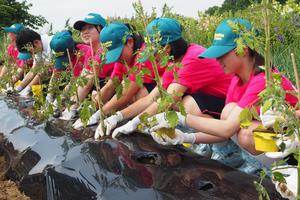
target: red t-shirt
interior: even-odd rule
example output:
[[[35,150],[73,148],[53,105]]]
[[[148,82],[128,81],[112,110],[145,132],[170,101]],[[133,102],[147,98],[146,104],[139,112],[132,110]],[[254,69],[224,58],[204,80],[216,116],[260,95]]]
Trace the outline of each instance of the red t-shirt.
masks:
[[[136,74],[140,72],[141,70],[146,68],[147,69],[149,70],[150,74],[145,74],[143,77],[143,83],[152,83],[156,82],[154,80],[155,76],[152,64],[151,64],[150,60],[146,60],[146,61],[142,63],[138,61],[140,55],[146,47],[144,43],[142,46],[135,57],[134,61],[132,65],[127,67],[120,63],[116,63],[114,69],[112,73],[111,78],[117,77],[120,81],[123,79],[123,75],[128,73],[128,69],[133,67],[135,66],[137,67],[137,71],[132,73],[135,73],[133,74],[129,74],[128,79],[134,82],[135,82],[136,78]],[[165,70],[165,67],[160,67],[158,63],[157,66],[157,67],[159,75],[162,76]]]
[[[109,63],[111,64],[107,64],[103,65],[101,70],[98,74],[100,79],[105,79],[105,78],[110,76],[114,68],[115,63]],[[84,64],[84,69],[86,69],[88,71],[93,73],[93,67],[91,66],[92,56],[92,52],[90,47],[89,46],[89,50],[86,52]],[[100,49],[95,53],[94,54],[94,60],[95,60],[97,64],[96,69],[98,69],[98,65],[100,64],[101,60],[100,61],[100,56],[102,52],[102,49]]]
[[[266,73],[262,72],[256,75],[255,76],[253,72],[250,78],[250,79],[246,84],[242,84],[242,83],[241,79],[237,76],[233,78],[229,87],[226,99],[226,104],[233,102],[238,103],[236,104],[242,108],[244,108],[248,106],[255,105],[258,103],[259,93],[263,90],[265,89],[265,74]],[[282,79],[282,86],[286,91],[291,90],[295,90],[295,88],[292,84],[287,78],[283,76]],[[297,102],[297,98],[290,94],[286,94],[286,101],[290,103],[293,107]],[[277,68],[276,70],[275,68],[274,72],[278,72]]]
[[[215,59],[199,59],[198,56],[207,49],[199,45],[195,44],[190,44],[181,62],[182,68],[175,68],[179,80],[174,79],[172,70],[167,72],[163,76],[163,87],[166,88],[172,83],[177,83],[188,88],[186,92],[188,94],[202,93],[223,98],[225,98],[232,76],[224,74],[223,69]]]

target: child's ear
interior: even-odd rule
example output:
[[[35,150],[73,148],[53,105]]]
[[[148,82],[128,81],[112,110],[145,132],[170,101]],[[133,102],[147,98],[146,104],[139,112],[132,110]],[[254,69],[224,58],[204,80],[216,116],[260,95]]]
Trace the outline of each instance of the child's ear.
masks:
[[[167,54],[170,55],[171,53],[172,48],[171,47],[168,43],[165,48]]]
[[[133,48],[134,44],[134,40],[131,36],[130,38],[128,38],[126,45],[127,45],[131,48]]]

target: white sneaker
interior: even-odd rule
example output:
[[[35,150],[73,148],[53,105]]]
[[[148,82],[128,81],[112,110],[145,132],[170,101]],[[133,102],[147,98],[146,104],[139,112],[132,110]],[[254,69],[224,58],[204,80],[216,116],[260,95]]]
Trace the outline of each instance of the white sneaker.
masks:
[[[32,89],[31,90],[31,86],[26,86],[20,93],[19,91],[19,95],[22,97],[26,97],[29,96],[30,93]]]

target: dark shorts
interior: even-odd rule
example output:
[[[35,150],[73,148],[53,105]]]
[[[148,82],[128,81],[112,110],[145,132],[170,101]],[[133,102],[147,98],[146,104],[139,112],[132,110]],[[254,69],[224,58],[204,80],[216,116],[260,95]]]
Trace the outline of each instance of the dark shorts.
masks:
[[[146,89],[147,89],[148,93],[149,93],[156,87],[156,83],[145,83],[143,84]]]
[[[210,95],[198,93],[196,94],[190,94],[196,102],[202,113],[205,114],[211,115],[213,117],[217,119],[220,119],[220,116],[223,109],[225,105],[225,99],[218,97]]]

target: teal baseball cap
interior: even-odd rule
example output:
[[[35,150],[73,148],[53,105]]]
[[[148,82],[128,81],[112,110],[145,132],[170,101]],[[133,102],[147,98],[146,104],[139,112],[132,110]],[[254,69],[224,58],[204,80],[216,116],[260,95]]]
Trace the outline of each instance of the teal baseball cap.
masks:
[[[129,37],[131,37],[131,32],[129,28],[124,24],[120,23],[112,23],[103,28],[100,33],[100,42],[104,44],[104,43],[111,42],[111,44],[108,48],[108,51],[106,55],[105,62],[107,64],[114,62],[115,62],[120,58],[124,45]]]
[[[9,27],[3,27],[3,29],[5,32],[9,32],[17,34],[19,32],[25,28],[23,24],[19,23],[16,23],[14,24]]]
[[[55,66],[54,64],[55,69],[64,69],[69,63],[68,55],[67,50],[72,53],[75,48],[75,43],[70,32],[68,31],[62,31],[55,34],[50,42],[50,47],[52,50],[55,62]]]
[[[160,42],[161,45],[165,45],[172,42],[177,40],[181,38],[182,36],[182,29],[180,24],[177,20],[170,18],[156,18],[147,25],[146,30],[146,31],[152,41],[154,38],[154,37],[157,33],[159,31],[161,39]]]
[[[73,27],[75,27],[73,28],[80,31],[84,25],[88,24],[95,25],[101,25],[103,27],[107,24],[105,19],[99,14],[94,13],[90,13],[82,20],[80,20],[75,22]]]
[[[210,47],[205,51],[201,54],[200,53],[199,58],[217,58],[222,56],[226,54],[232,50],[236,48],[237,44],[236,43],[236,39],[239,38],[241,33],[239,34],[235,33],[228,23],[229,21],[242,26],[248,30],[250,31],[252,28],[252,26],[250,22],[244,19],[238,18],[229,18],[222,21],[217,28],[214,35],[214,38],[212,46]]]
[[[32,54],[27,52],[19,52],[17,58],[19,60],[29,60],[32,56]]]

